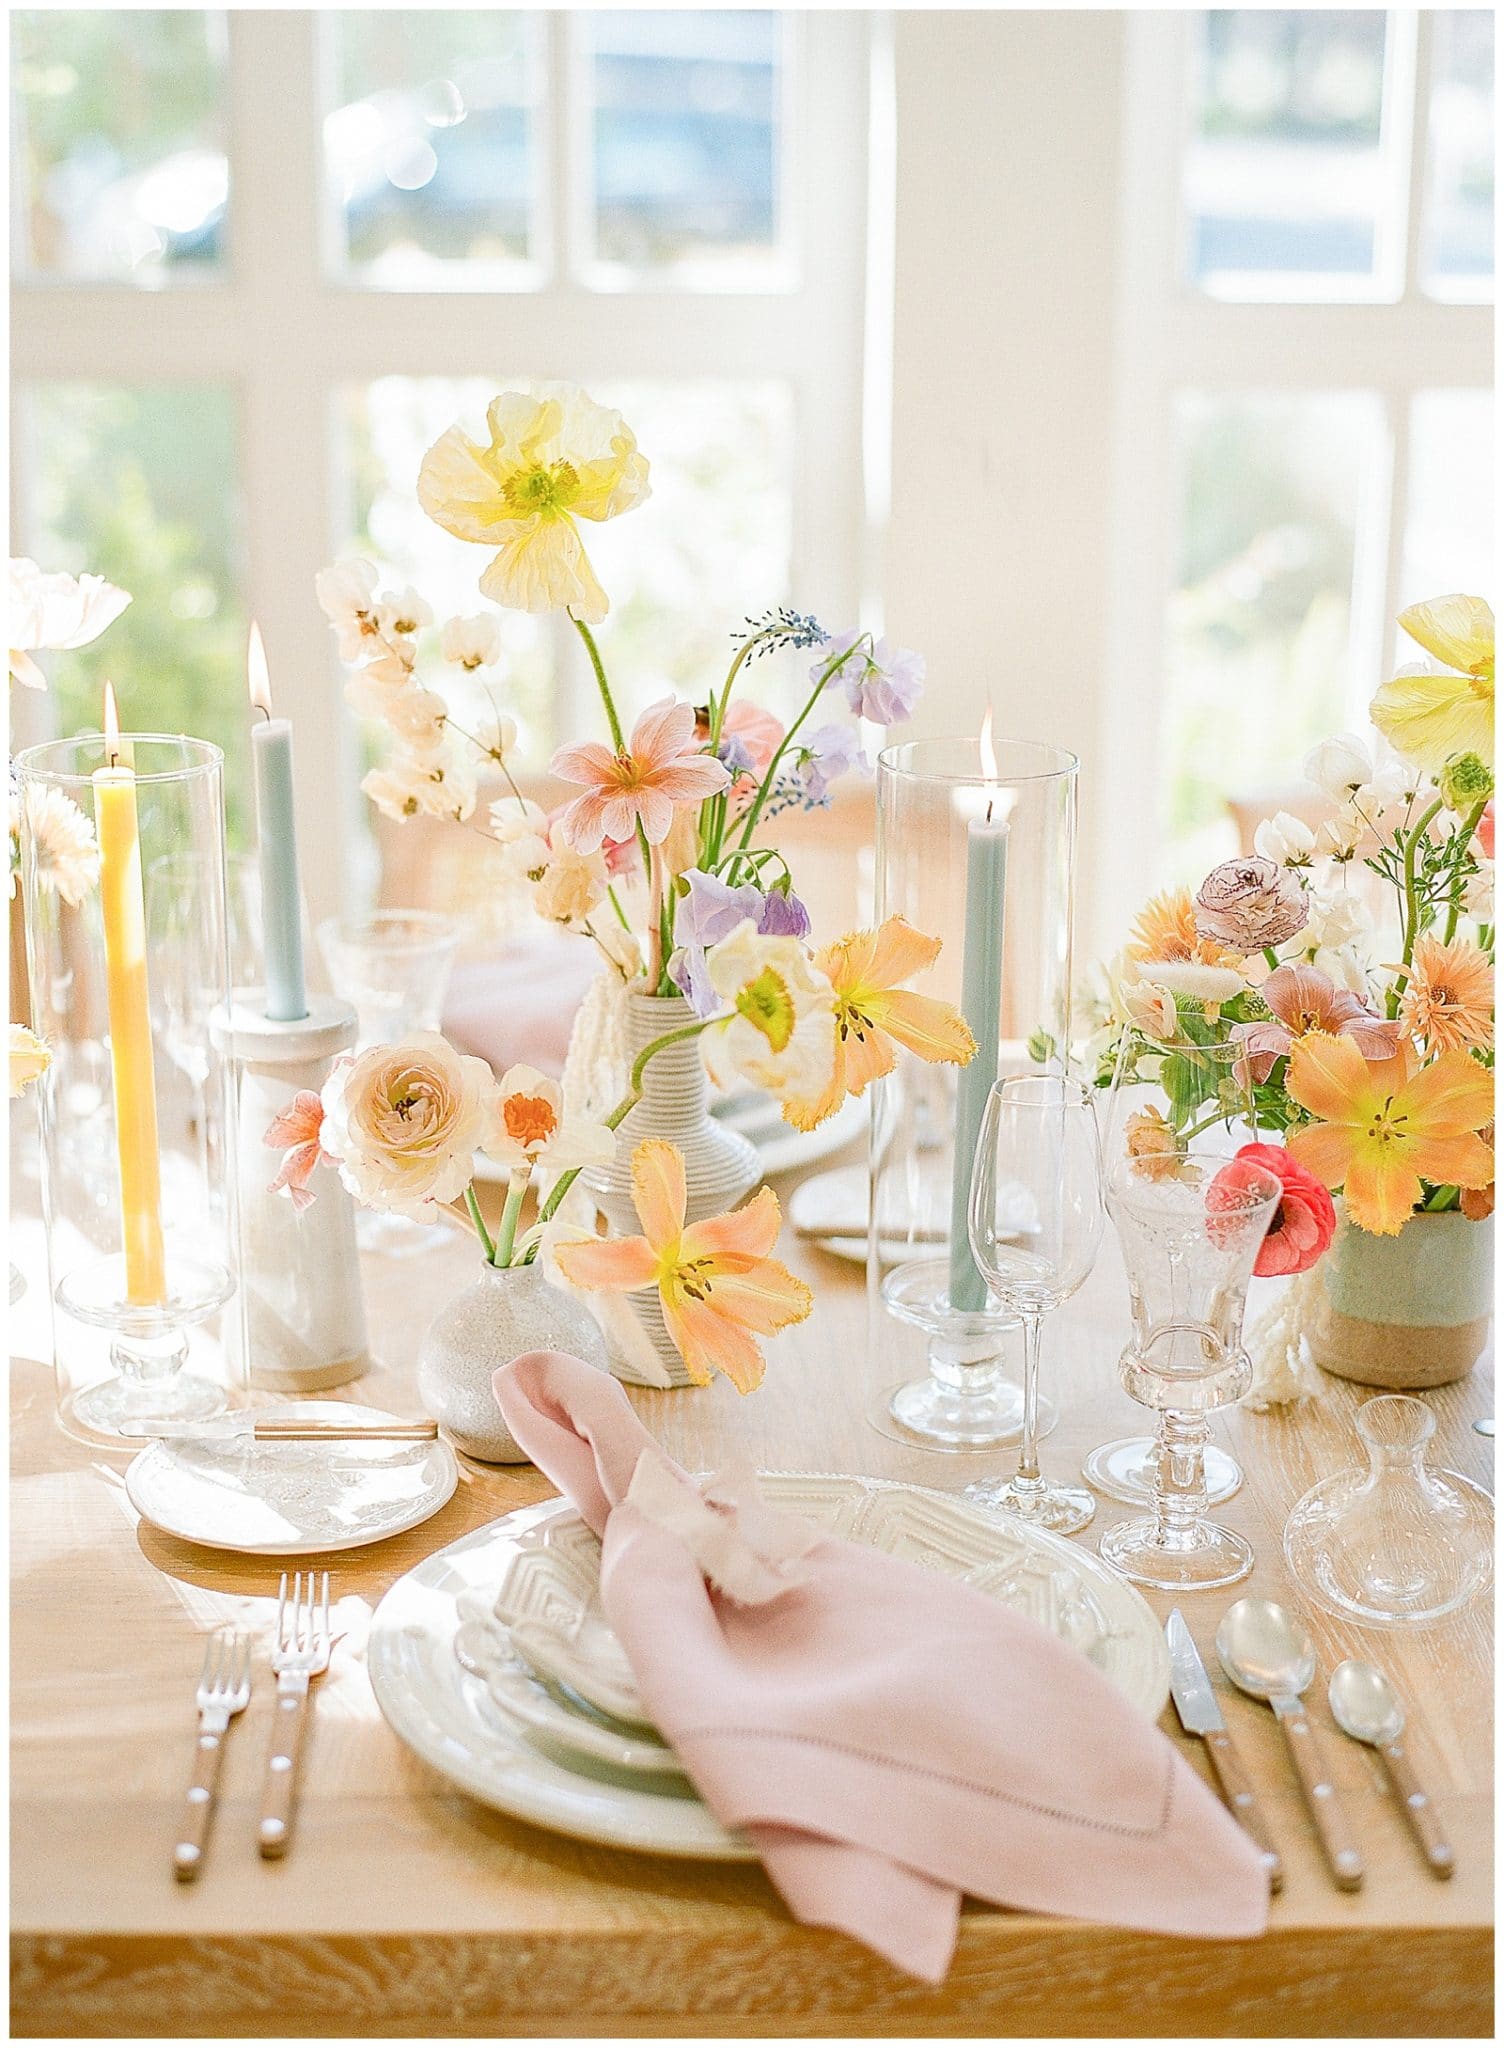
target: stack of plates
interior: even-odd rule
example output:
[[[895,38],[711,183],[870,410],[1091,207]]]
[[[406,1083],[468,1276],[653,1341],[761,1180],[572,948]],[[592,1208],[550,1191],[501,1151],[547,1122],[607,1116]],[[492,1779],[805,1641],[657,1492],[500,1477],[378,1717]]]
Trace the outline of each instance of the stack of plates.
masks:
[[[745,1838],[722,1827],[698,1798],[643,1706],[624,1653],[602,1612],[599,1597],[599,1544],[569,1502],[557,1499],[508,1515],[430,1557],[390,1589],[372,1622],[367,1661],[378,1704],[397,1734],[436,1769],[483,1803],[567,1834],[623,1847],[718,1860],[746,1860],[753,1854]],[[808,1516],[826,1530],[967,1582],[1076,1645],[1144,1714],[1157,1716],[1167,1697],[1168,1667],[1163,1637],[1142,1597],[1094,1557],[1066,1542],[926,1489],[857,1477],[769,1474],[761,1481],[765,1499]]]

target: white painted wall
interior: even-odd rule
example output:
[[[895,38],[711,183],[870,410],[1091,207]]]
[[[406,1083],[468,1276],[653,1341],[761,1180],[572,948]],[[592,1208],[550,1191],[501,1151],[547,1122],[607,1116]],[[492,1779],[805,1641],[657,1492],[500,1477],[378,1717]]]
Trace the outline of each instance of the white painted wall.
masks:
[[[976,730],[990,693],[1000,734],[1061,744],[1083,754],[1079,942],[1085,959],[1107,942],[1094,913],[1094,877],[1105,854],[1092,827],[1106,768],[1093,743],[1112,670],[1108,617],[1114,296],[1123,16],[1106,11],[901,12],[896,18],[897,194],[892,503],[882,577],[888,633],[926,653],[930,683],[915,729],[922,732]]]

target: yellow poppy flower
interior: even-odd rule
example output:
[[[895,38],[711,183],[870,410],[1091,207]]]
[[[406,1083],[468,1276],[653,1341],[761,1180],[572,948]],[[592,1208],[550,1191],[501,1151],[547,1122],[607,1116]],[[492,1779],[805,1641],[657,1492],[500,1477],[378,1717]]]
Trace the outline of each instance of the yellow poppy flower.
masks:
[[[1400,615],[1399,624],[1427,653],[1444,665],[1444,671],[1398,675],[1379,689],[1369,708],[1373,723],[1403,757],[1436,774],[1448,758],[1472,751],[1492,768],[1494,761],[1495,632],[1492,608],[1481,598],[1454,594],[1411,607]]]
[[[548,386],[536,397],[515,391],[500,394],[488,408],[489,448],[472,441],[459,426],[451,427],[425,455],[418,479],[418,498],[429,518],[459,538],[500,548],[479,581],[482,593],[500,605],[536,614],[565,608],[589,624],[605,619],[609,603],[585,552],[576,521],[602,521],[634,507],[649,495],[648,465],[620,414],[598,405],[576,386]]]
[[[1296,1160],[1331,1189],[1342,1188],[1350,1217],[1359,1227],[1373,1234],[1397,1235],[1422,1197],[1422,1182],[1480,1189],[1493,1179],[1493,1153],[1477,1133],[1494,1117],[1492,1075],[1464,1051],[1451,1050],[1416,1070],[1402,1052],[1388,1060],[1368,1061],[1350,1036],[1307,1033],[1292,1046],[1286,1086],[1291,1097],[1320,1121],[1287,1134],[1287,1147]]]

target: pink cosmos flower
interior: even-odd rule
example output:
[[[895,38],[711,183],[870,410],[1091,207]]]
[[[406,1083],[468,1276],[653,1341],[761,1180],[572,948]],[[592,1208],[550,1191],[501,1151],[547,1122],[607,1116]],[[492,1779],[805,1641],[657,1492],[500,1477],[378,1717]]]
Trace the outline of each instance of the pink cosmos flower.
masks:
[[[276,1117],[266,1132],[264,1142],[267,1146],[284,1149],[279,1173],[270,1185],[269,1192],[287,1191],[295,1209],[302,1211],[316,1199],[308,1184],[322,1155],[320,1141],[325,1109],[320,1095],[310,1089],[297,1092],[288,1108]]]
[[[1285,964],[1269,975],[1258,991],[1271,1013],[1270,1019],[1235,1025],[1231,1036],[1240,1048],[1233,1072],[1244,1087],[1266,1081],[1277,1059],[1287,1054],[1295,1040],[1310,1031],[1350,1036],[1366,1060],[1389,1059],[1397,1050],[1403,1026],[1380,1019],[1357,995],[1340,988],[1313,966]]]
[[[726,789],[732,780],[724,764],[699,750],[693,707],[667,699],[643,712],[624,751],[615,755],[597,741],[565,745],[552,756],[552,772],[567,781],[585,785],[585,793],[568,804],[560,820],[565,835],[579,853],[592,853],[607,840],[629,839],[639,822],[650,845],[660,844],[670,832],[676,807],[697,803]]]

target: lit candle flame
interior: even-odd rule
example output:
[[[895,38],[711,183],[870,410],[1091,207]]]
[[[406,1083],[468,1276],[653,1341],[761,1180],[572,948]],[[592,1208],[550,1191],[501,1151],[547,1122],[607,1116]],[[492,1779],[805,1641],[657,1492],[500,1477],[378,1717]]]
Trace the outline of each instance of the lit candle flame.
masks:
[[[117,706],[112,683],[107,680],[104,687],[103,729],[107,759],[111,767],[118,765],[120,756],[120,733]]]
[[[262,637],[257,623],[252,619],[249,632],[247,658],[247,669],[249,693],[253,707],[270,719],[272,713],[272,703],[268,668]]]
[[[979,744],[982,767],[989,783],[996,783],[998,776],[997,760],[992,736],[993,724],[992,710],[989,702],[981,726]]]

